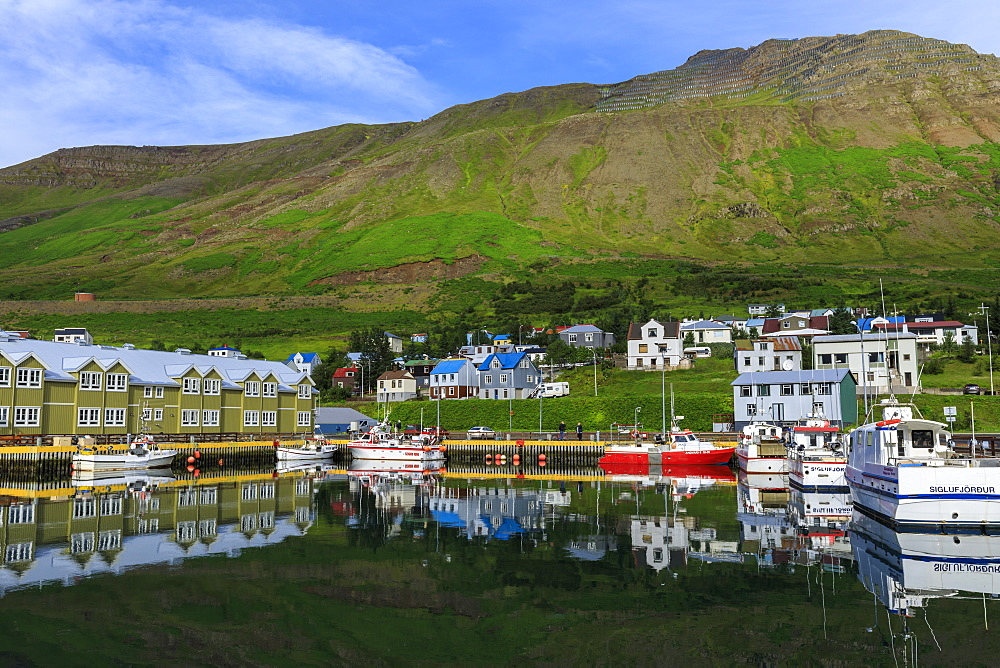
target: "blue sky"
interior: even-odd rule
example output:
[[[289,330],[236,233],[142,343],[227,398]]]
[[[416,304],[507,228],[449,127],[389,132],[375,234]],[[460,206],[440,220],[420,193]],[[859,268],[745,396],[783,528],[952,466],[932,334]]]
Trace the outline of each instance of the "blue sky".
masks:
[[[676,67],[700,49],[750,47],[770,38],[857,33],[879,28],[896,29],[967,44],[982,53],[1000,53],[1000,1],[987,0],[706,0],[696,3],[673,0],[533,0],[397,1],[349,0],[0,0],[0,81],[4,87],[0,109],[0,166],[12,165],[64,147],[100,144],[169,145],[225,143],[287,135],[350,122],[381,123],[425,118],[452,105],[539,86],[573,82],[614,83],[639,74]]]

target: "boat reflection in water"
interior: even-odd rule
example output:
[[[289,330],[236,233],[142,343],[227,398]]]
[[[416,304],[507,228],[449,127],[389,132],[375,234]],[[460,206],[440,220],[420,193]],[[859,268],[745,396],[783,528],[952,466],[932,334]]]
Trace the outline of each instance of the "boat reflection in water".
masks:
[[[851,541],[858,568],[858,577],[867,589],[892,613],[907,616],[914,616],[917,608],[925,608],[933,598],[971,598],[985,602],[1000,594],[1000,535],[899,532],[856,510],[851,522]]]
[[[166,471],[145,475],[137,471],[78,474],[69,479],[40,483],[0,483],[0,552],[4,562],[0,574],[0,592],[54,581],[70,585],[82,578],[104,573],[120,573],[136,566],[173,563],[189,558],[214,554],[238,555],[243,548],[264,546],[306,533],[313,521],[313,480],[300,474],[280,475],[272,470],[260,473],[194,480],[176,480]]]

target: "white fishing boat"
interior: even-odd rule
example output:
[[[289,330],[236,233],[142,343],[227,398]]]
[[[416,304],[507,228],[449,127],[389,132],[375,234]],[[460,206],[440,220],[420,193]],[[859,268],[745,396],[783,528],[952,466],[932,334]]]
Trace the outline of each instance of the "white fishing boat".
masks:
[[[393,433],[387,424],[376,425],[368,432],[349,442],[348,447],[353,458],[367,460],[395,460],[429,462],[443,460],[445,455],[445,446],[437,442],[435,435],[431,433],[423,433],[410,437]]]
[[[89,489],[93,491],[106,491],[112,489],[119,489],[123,487],[132,490],[153,489],[160,485],[175,482],[176,478],[162,468],[154,470],[143,469],[127,470],[74,470],[71,476],[72,485],[78,489]]]
[[[276,442],[275,450],[278,461],[309,460],[321,459],[333,456],[340,446],[336,443],[332,443],[321,438],[292,442]]]
[[[822,417],[809,416],[793,427],[787,433],[787,467],[790,484],[794,487],[805,490],[820,490],[844,488],[848,485],[845,475],[847,457],[840,439],[839,430]]]
[[[989,525],[1000,525],[1000,458],[963,457],[956,454],[951,434],[944,423],[923,419],[915,406],[886,399],[875,408],[882,409],[883,419],[860,426],[851,433],[850,448],[846,473],[856,508],[893,526],[937,526],[942,529],[959,526],[974,527],[985,532]]]
[[[783,473],[787,471],[786,450],[786,445],[782,438],[782,427],[763,422],[752,422],[743,428],[739,437],[736,449],[736,456],[740,469],[749,473]]]
[[[161,449],[151,436],[142,435],[131,441],[127,449],[116,449],[112,446],[80,445],[72,457],[72,466],[75,471],[111,471],[160,468],[169,467],[178,451],[171,449]]]

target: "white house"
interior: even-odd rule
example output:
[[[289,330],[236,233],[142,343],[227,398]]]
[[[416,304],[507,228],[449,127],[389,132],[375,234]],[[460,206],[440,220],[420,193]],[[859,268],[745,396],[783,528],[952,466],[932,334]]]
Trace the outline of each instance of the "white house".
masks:
[[[384,372],[378,379],[376,396],[378,402],[404,401],[417,396],[417,381],[408,371],[397,370]]]
[[[285,362],[289,367],[298,371],[312,375],[315,368],[321,364],[322,360],[318,353],[293,353]]]
[[[813,339],[813,369],[849,369],[858,381],[859,386],[868,393],[909,392],[918,391],[917,334],[906,332],[888,336],[874,333],[820,336]]]
[[[680,327],[682,340],[689,332],[693,337],[695,345],[702,345],[712,343],[730,343],[734,340],[732,334],[733,330],[730,327],[720,323],[708,320],[699,320],[701,321],[683,322]]]
[[[740,341],[736,343],[734,354],[735,362],[735,368],[736,372],[787,371],[798,370],[802,368],[802,350],[798,338],[793,336],[783,336],[764,340]]]
[[[644,324],[630,323],[627,340],[627,369],[652,370],[666,366],[678,366],[682,357],[682,336],[680,332],[680,323],[676,322],[661,323],[655,320],[651,320]]]
[[[403,338],[390,332],[384,332],[384,336],[386,337],[391,352],[396,353],[401,353],[403,350]]]
[[[960,345],[968,338],[974,345],[978,345],[978,327],[974,325],[966,325],[957,321],[919,321],[915,322],[894,323],[874,322],[872,327],[876,331],[886,332],[890,338],[895,337],[897,332],[909,332],[917,335],[917,347],[922,352],[929,352],[932,346],[941,346],[949,336],[954,343]]]
[[[81,341],[89,345],[93,345],[93,337],[86,328],[63,328],[59,329],[55,329],[53,341],[58,342],[74,343]]]

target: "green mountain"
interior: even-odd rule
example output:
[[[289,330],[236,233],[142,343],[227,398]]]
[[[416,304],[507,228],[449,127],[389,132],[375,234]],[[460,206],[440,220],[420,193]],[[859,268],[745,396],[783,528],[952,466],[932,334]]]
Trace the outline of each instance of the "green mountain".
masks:
[[[64,298],[78,289],[107,297],[151,299],[181,296],[328,294],[365,301],[381,285],[411,286],[414,292],[392,293],[400,306],[432,302],[461,280],[497,281],[539,272],[556,280],[609,282],[629,275],[674,277],[669,290],[724,301],[771,294],[830,295],[833,283],[854,275],[858,285],[843,294],[870,292],[873,277],[925,281],[906,298],[945,294],[990,296],[998,284],[996,253],[1000,211],[1000,61],[966,47],[894,31],[764,42],[754,48],[699,52],[680,67],[612,85],[571,84],[530,90],[454,107],[424,121],[375,126],[347,125],[286,137],[225,146],[72,148],[0,170],[0,298]]]

